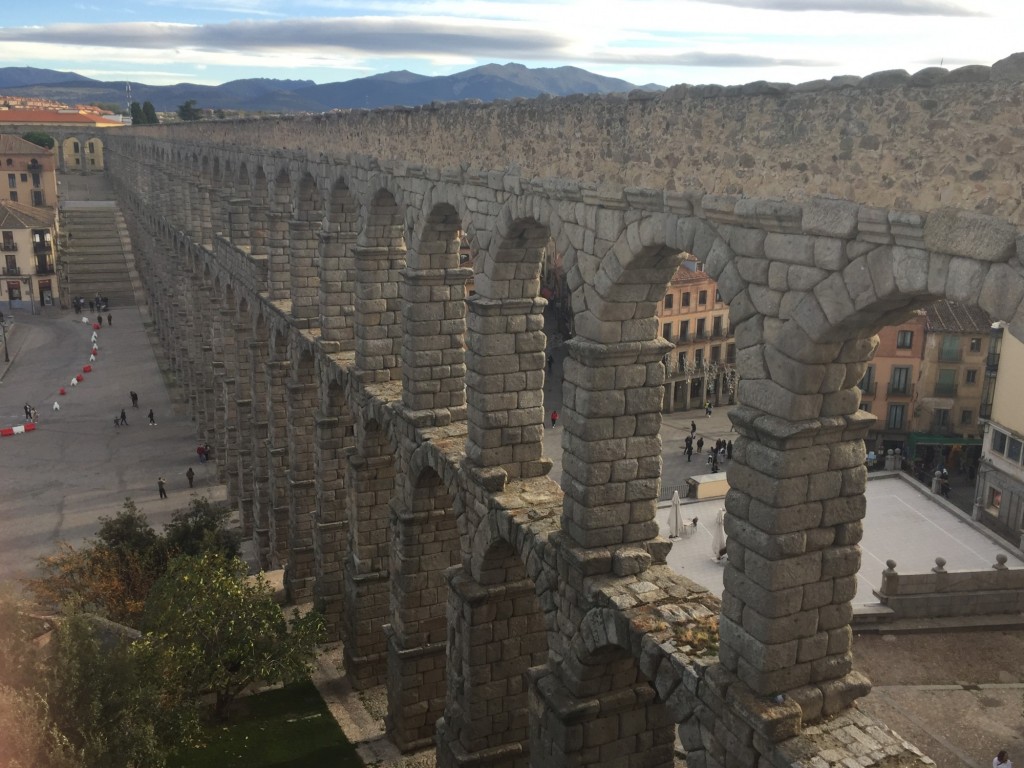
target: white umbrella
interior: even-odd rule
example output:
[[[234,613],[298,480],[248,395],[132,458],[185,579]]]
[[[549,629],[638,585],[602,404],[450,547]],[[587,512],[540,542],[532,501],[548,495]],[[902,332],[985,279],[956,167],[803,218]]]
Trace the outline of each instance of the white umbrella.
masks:
[[[720,560],[725,553],[726,545],[726,535],[724,527],[725,509],[723,506],[717,514],[712,539],[712,547],[713,555],[716,559]]]
[[[682,522],[680,514],[681,502],[678,490],[673,492],[672,501],[672,509],[669,521],[669,530],[670,538],[676,538],[681,534],[682,526]]]

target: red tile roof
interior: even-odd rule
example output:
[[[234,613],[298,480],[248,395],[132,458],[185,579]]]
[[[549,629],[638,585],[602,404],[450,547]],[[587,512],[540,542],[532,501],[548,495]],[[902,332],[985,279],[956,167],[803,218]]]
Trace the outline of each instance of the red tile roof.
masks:
[[[12,109],[10,110],[0,110],[0,124],[60,124],[91,125],[97,127],[118,127],[124,125],[120,121],[97,115],[90,115],[73,112],[60,112],[51,110],[29,109]]]

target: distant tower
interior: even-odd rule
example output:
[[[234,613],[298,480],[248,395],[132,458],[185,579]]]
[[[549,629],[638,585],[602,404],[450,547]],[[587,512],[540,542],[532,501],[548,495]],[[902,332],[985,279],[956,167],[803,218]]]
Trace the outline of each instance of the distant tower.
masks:
[[[131,111],[132,98],[130,82],[126,82],[126,113],[130,115]]]

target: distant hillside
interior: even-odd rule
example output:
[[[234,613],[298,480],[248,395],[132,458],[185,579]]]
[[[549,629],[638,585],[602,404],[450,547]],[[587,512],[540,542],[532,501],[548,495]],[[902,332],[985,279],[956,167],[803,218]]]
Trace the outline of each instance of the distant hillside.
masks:
[[[520,64],[488,64],[448,76],[430,77],[405,71],[389,72],[339,83],[317,84],[308,80],[244,79],[213,86],[184,83],[167,86],[156,86],[131,82],[132,99],[140,103],[151,101],[157,111],[168,112],[193,99],[199,107],[257,112],[318,112],[341,108],[371,108],[396,105],[415,106],[432,102],[477,99],[488,101],[520,97],[531,98],[546,93],[557,96],[581,93],[608,93],[634,90],[637,86],[623,80],[605,77],[574,67],[530,69]],[[71,103],[123,103],[125,96],[125,81],[104,82],[69,73],[26,67],[0,68],[0,94],[11,96],[30,96]],[[649,90],[659,87],[643,86]]]

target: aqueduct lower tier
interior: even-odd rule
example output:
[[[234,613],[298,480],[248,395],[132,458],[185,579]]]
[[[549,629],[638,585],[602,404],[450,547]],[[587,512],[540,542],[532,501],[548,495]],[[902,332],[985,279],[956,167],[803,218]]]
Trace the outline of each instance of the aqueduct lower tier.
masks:
[[[340,139],[333,155],[211,139],[185,125],[176,130],[111,135],[106,156],[133,234],[157,329],[202,432],[265,566],[284,566],[291,596],[314,598],[345,647],[345,671],[357,688],[387,683],[390,735],[406,751],[436,743],[440,766],[672,766],[676,727],[691,766],[792,766],[819,756],[832,765],[853,754],[865,765],[926,763],[915,749],[849,706],[870,687],[852,668],[850,625],[865,501],[864,436],[873,417],[859,410],[859,381],[876,345],[875,331],[936,298],[978,304],[1019,336],[1024,328],[1024,240],[1007,220],[948,207],[917,214],[827,197],[784,201],[522,178],[511,170],[445,170],[350,154]],[[662,473],[660,431],[664,356],[655,311],[673,272],[687,253],[704,263],[730,307],[740,377],[727,521],[729,555],[722,602],[664,565],[668,549],[655,518]],[[551,238],[564,255],[577,335],[569,342],[563,387],[563,474],[560,488],[546,476],[552,464],[543,456],[545,348],[539,281],[543,252]],[[459,232],[467,232],[478,253],[472,271],[459,265]]]

